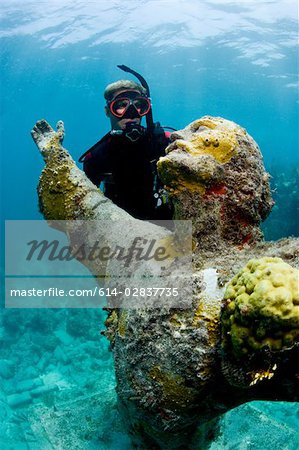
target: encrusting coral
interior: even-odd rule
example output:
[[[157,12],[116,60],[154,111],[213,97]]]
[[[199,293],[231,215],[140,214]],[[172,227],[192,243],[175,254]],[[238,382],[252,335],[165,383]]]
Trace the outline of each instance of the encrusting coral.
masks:
[[[193,264],[190,284],[192,288],[188,308],[170,308],[162,302],[158,308],[150,308],[145,304],[137,308],[109,308],[106,335],[110,341],[114,357],[120,411],[134,441],[139,448],[204,448],[216,426],[215,421],[226,411],[242,403],[255,399],[298,401],[298,353],[298,295],[295,277],[299,263],[298,239],[287,239],[270,243],[263,242],[259,226],[269,213],[273,204],[269,184],[269,177],[264,168],[258,146],[242,127],[224,119],[205,116],[173,135],[167,154],[158,164],[159,173],[174,205],[176,219],[191,219],[193,227]],[[140,223],[105,198],[77,167],[61,144],[61,133],[56,134],[44,120],[33,128],[33,137],[45,158],[46,166],[41,177],[39,192],[40,205],[46,219],[110,219],[114,224],[128,219],[131,224]],[[122,226],[116,236],[111,234],[111,230],[98,224],[98,231],[103,239],[108,242],[115,239],[119,242],[130,239],[130,230]],[[142,224],[144,236],[158,236],[160,240],[171,239],[170,231],[147,222]],[[87,261],[86,265],[94,275],[97,268]],[[107,267],[107,275],[118,267]],[[55,188],[57,182],[63,183],[63,189]],[[147,271],[156,270],[150,264]],[[63,172],[59,169],[63,160]]]

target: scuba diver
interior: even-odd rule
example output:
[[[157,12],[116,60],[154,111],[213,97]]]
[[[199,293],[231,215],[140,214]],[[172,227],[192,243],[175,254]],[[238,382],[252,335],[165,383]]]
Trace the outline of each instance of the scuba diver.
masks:
[[[141,84],[128,80],[120,80],[110,84],[105,88],[104,95],[106,101],[105,112],[111,123],[111,131],[80,157],[79,161],[83,163],[83,169],[88,178],[96,185],[101,187],[105,195],[117,205],[136,218],[147,220],[170,220],[172,216],[172,211],[161,182],[158,177],[156,164],[159,158],[165,155],[165,149],[170,141],[170,132],[166,132],[158,123],[153,122],[150,94],[148,85],[142,76],[126,66],[117,66],[122,70],[131,73],[138,78]],[[146,127],[141,126],[141,122],[144,115],[146,119]]]

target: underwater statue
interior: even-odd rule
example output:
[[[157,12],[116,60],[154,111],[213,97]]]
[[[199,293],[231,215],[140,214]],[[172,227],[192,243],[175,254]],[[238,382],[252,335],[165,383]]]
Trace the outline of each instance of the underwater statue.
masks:
[[[137,448],[158,449],[205,448],[215,435],[221,423],[221,415],[240,404],[253,400],[299,401],[299,309],[298,270],[299,262],[298,239],[288,238],[275,242],[263,242],[260,225],[270,212],[273,205],[269,184],[269,175],[265,172],[259,147],[243,128],[225,119],[205,116],[172,135],[172,142],[158,163],[158,171],[174,207],[174,220],[192,220],[193,257],[192,262],[192,290],[189,308],[170,308],[162,304],[159,308],[109,308],[105,334],[110,341],[114,357],[120,411]],[[100,220],[97,231],[106,242],[115,238],[119,243],[130,240],[130,227],[111,236],[110,230],[100,224],[102,220],[129,221],[132,226],[136,223],[143,227],[144,235],[166,239],[171,238],[172,231],[148,222],[138,221],[112,203],[98,188],[91,183],[62,146],[63,124],[59,121],[57,133],[43,120],[33,127],[32,135],[46,162],[39,183],[38,192],[41,211],[50,224],[54,220]],[[97,273],[96,264],[84,262],[93,274]],[[107,273],[115,272],[118,267],[112,265]]]

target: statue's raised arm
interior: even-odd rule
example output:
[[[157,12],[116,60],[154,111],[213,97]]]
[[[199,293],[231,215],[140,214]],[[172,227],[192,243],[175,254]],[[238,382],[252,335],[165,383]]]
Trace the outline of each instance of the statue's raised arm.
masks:
[[[45,163],[45,167],[42,172],[39,183],[38,190],[40,209],[46,220],[64,220],[110,218],[115,214],[120,218],[127,219],[130,217],[126,212],[114,205],[103,194],[85,175],[77,166],[67,150],[63,148],[62,143],[64,136],[64,126],[62,121],[57,122],[57,132],[45,120],[41,120],[36,123],[31,132],[32,136],[44,159]]]

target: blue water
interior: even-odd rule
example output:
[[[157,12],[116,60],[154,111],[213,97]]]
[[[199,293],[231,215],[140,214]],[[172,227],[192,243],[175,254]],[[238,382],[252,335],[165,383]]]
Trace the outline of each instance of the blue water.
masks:
[[[149,83],[153,100],[154,119],[178,129],[204,115],[221,116],[234,121],[246,128],[260,146],[267,170],[271,173],[276,205],[264,228],[267,240],[298,234],[299,211],[298,198],[298,9],[296,1],[152,0],[132,0],[126,3],[119,0],[84,1],[80,0],[40,1],[0,0],[1,87],[1,219],[39,219],[36,188],[43,162],[30,136],[30,131],[36,121],[45,117],[53,126],[60,118],[65,122],[66,134],[64,145],[76,159],[110,129],[104,113],[103,90],[108,83],[128,76],[116,68],[116,64],[125,64],[142,73]],[[103,327],[104,313],[95,311],[81,311],[75,319],[90,326],[82,327],[82,335],[77,335],[69,325],[73,320],[74,311],[43,311],[42,315],[33,311],[6,311],[2,313],[1,350],[4,363],[1,367],[0,401],[2,406],[0,431],[2,448],[47,448],[46,443],[23,438],[34,425],[27,418],[15,419],[16,411],[6,406],[6,397],[14,392],[13,387],[25,380],[45,376],[52,377],[52,385],[63,386],[56,396],[60,401],[100,392],[103,400],[99,412],[102,425],[84,448],[131,448],[116,412],[112,361],[106,341],[98,332]],[[257,450],[268,448],[298,448],[298,405],[272,404],[270,409],[259,405],[244,412],[240,409],[228,415],[224,436],[213,448],[248,448]],[[30,407],[53,408],[56,395],[49,393],[47,397],[38,397]],[[266,424],[261,433],[265,439],[257,438],[259,423],[255,419],[258,408]],[[234,437],[239,422],[239,441]],[[26,415],[28,405],[20,409]],[[98,331],[90,334],[89,328]],[[36,429],[35,435],[42,436]]]

